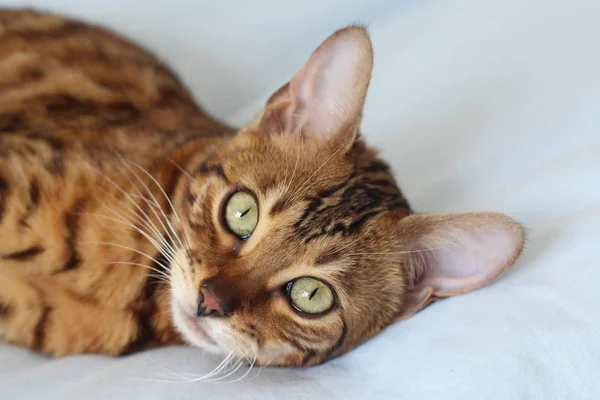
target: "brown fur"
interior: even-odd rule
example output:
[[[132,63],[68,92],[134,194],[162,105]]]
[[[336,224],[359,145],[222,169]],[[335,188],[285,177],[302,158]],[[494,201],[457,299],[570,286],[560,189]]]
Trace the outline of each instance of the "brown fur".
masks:
[[[53,15],[7,10],[0,12],[0,334],[6,341],[57,356],[81,353],[125,354],[159,345],[184,343],[171,318],[173,302],[195,296],[207,281],[232,308],[232,312],[224,318],[206,317],[205,329],[224,338],[218,344],[265,365],[303,366],[320,363],[354,348],[397,319],[412,313],[435,297],[428,297],[413,310],[407,297],[426,267],[412,252],[416,245],[414,238],[426,236],[446,219],[437,217],[423,225],[410,225],[410,210],[385,163],[359,138],[344,151],[306,142],[299,135],[265,134],[279,123],[265,115],[281,116],[281,102],[234,135],[234,130],[206,115],[198,108],[177,78],[150,54],[107,31]],[[307,318],[294,311],[282,290],[286,283],[300,276],[313,276],[328,282],[336,294],[336,308],[322,317]],[[256,194],[260,208],[260,224],[248,240],[241,242],[226,231],[220,222],[219,207],[233,188],[241,186]],[[511,265],[522,247],[521,228],[506,217],[489,213],[490,224],[508,224],[516,236],[514,251],[503,264],[502,269]],[[171,257],[162,255],[141,231],[176,248]],[[182,243],[167,227],[162,212],[167,215]],[[359,117],[343,129],[357,130]],[[475,219],[464,231],[481,223]]]

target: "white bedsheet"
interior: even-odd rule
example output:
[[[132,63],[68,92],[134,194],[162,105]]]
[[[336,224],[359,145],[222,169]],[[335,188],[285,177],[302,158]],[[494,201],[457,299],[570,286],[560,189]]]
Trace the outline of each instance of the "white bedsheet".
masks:
[[[427,0],[175,1],[2,0],[5,5],[31,4],[50,8],[109,25],[153,49],[176,68],[204,106],[229,122],[241,124],[257,111],[270,92],[286,81],[321,40],[345,23],[369,22],[376,55],[375,70],[362,128],[371,143],[383,149],[411,203],[420,211],[435,212],[494,210],[514,216],[530,230],[527,249],[513,269],[493,285],[479,291],[437,303],[407,321],[396,324],[362,347],[321,367],[303,370],[257,369],[235,384],[158,382],[177,378],[165,368],[197,376],[210,371],[219,360],[190,348],[165,348],[120,359],[86,356],[52,360],[21,349],[0,345],[0,399],[260,399],[359,399],[363,398],[418,399],[600,399],[600,390],[600,116],[600,2],[596,0]]]

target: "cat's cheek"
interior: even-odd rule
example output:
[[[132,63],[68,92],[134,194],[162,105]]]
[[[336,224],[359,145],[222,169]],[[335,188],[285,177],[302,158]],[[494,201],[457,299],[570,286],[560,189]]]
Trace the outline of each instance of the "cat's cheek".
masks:
[[[303,358],[303,354],[301,353],[291,345],[287,343],[276,342],[274,343],[267,343],[260,351],[257,358],[257,364],[261,366],[277,366],[288,367],[301,366]]]
[[[172,301],[176,302],[181,309],[190,315],[195,315],[197,306],[198,293],[196,289],[197,285],[195,285],[194,279],[191,275],[191,271],[186,258],[183,252],[178,252],[175,256],[170,269],[170,275],[171,293]]]
[[[185,280],[177,270],[173,270],[171,274],[171,300],[173,304],[184,310],[187,314],[193,315],[195,311],[194,306],[194,302],[192,297],[192,293],[188,290],[186,288]]]

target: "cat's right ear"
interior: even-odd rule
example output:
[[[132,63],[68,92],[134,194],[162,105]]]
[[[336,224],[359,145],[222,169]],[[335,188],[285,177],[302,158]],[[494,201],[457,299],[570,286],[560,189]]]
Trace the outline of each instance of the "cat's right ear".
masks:
[[[365,29],[359,26],[350,26],[336,32],[328,38],[316,49],[303,67],[295,74],[291,80],[272,95],[266,104],[258,125],[260,131],[269,134],[292,134],[301,135],[306,140],[336,146],[351,146],[356,138],[373,66],[373,53],[370,39]]]
[[[434,215],[430,214],[414,214],[400,220],[396,236],[404,242],[403,248],[409,252],[407,291],[403,313],[399,317],[404,318],[418,311],[434,300],[464,293],[483,287],[493,281],[515,261],[523,248],[524,230],[516,221],[502,214],[487,212],[462,213]]]

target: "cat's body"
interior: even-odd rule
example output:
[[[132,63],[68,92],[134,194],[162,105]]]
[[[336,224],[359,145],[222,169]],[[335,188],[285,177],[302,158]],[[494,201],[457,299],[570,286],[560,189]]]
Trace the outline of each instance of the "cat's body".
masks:
[[[188,342],[210,349],[253,359],[262,364],[299,366],[319,363],[355,347],[393,321],[408,316],[433,300],[482,286],[514,262],[522,246],[522,231],[512,220],[497,214],[469,214],[453,216],[412,216],[386,165],[356,136],[371,69],[370,42],[361,28],[347,28],[328,39],[290,83],[276,92],[256,120],[238,132],[202,113],[176,78],[150,55],[109,32],[55,16],[26,11],[0,11],[0,334],[7,341],[55,355],[92,352],[119,355],[158,345]],[[249,235],[232,235],[232,226],[223,221],[223,210],[237,191],[250,192],[257,216]],[[310,300],[319,291],[331,294],[318,301],[330,304],[312,315],[296,307],[293,284],[302,277],[317,277],[302,284],[310,286]],[[477,235],[477,255],[492,245],[491,256],[482,257],[491,267],[455,274],[456,265],[471,265],[474,255],[452,250]],[[322,65],[345,69],[352,84],[340,85]],[[332,85],[305,87],[315,73]],[[427,272],[437,268],[444,261],[439,270],[449,275],[438,281]],[[328,95],[334,96],[334,113],[327,113]],[[438,250],[441,242],[444,252],[429,258],[428,252]],[[446,283],[469,275],[460,285]],[[232,215],[241,219],[249,210]]]
[[[167,235],[145,202],[133,197],[145,183],[160,201],[162,212],[170,213],[169,206],[156,186],[141,168],[150,172],[171,197],[182,172],[174,165],[187,164],[187,158],[203,150],[231,130],[202,113],[176,78],[150,55],[120,38],[102,30],[55,16],[15,11],[0,11],[0,277],[0,300],[14,289],[17,296],[28,296],[37,306],[3,302],[2,318],[7,319],[19,312],[19,307],[28,307],[26,321],[0,329],[10,341],[57,355],[81,352],[124,353],[155,344],[179,341],[178,335],[172,332],[164,284],[145,267],[120,263],[133,262],[159,269],[164,267],[132,250],[94,242],[110,242],[161,258],[147,239],[119,221],[145,210],[154,220],[162,235]],[[194,141],[191,151],[180,153],[180,160],[170,160],[174,148]]]

